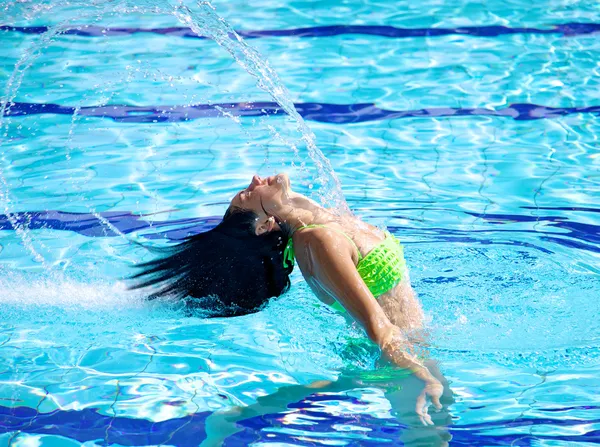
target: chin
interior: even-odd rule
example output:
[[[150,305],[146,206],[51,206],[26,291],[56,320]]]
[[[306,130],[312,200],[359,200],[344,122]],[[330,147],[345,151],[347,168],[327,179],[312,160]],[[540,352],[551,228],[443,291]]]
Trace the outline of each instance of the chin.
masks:
[[[284,190],[291,190],[291,184],[290,179],[288,175],[284,173],[280,173],[275,176],[276,178],[280,183],[283,187]]]

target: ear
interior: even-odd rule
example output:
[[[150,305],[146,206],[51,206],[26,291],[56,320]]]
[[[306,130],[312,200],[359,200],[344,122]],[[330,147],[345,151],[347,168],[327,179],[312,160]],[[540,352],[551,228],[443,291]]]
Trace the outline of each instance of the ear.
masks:
[[[255,234],[258,236],[276,230],[280,230],[279,226],[273,217],[270,217],[261,222],[257,222],[255,229]]]

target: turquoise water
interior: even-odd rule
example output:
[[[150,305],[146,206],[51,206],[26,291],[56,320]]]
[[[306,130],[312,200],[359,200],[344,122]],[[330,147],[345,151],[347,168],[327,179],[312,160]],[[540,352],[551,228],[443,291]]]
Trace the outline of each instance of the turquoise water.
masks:
[[[593,23],[598,14],[597,2],[435,2],[216,2],[216,12],[238,30],[281,30],[332,25],[392,26],[407,29],[528,28],[519,32],[485,36],[457,33],[438,36],[392,37],[363,33],[308,37],[270,35],[246,40],[270,62],[296,104],[318,103],[317,112],[303,115],[339,178],[350,209],[369,222],[386,226],[403,241],[412,281],[427,313],[432,357],[437,359],[454,395],[431,429],[414,425],[409,394],[416,384],[378,366],[378,353],[359,330],[319,303],[295,271],[292,290],[255,315],[231,319],[188,317],[176,306],[144,303],[143,296],[126,291],[121,279],[150,254],[131,241],[160,245],[212,226],[234,193],[247,184],[252,173],[291,172],[301,193],[329,197],[295,121],[283,114],[238,116],[237,109],[219,105],[215,116],[182,121],[163,121],[178,105],[273,102],[250,75],[216,42],[153,32],[131,32],[132,28],[154,29],[183,26],[173,15],[106,8],[99,1],[83,9],[77,5],[17,3],[4,5],[4,26],[89,25],[124,29],[114,35],[48,34],[1,30],[0,80],[14,103],[44,105],[51,113],[6,116],[2,123],[0,247],[0,446],[200,445],[213,412],[243,406],[257,411],[241,417],[223,445],[441,445],[448,437],[450,445],[586,446],[600,444],[600,266],[600,165],[597,112],[571,110],[598,106],[600,33],[542,33],[558,24]],[[536,119],[517,119],[513,103],[565,109],[565,114],[535,108]],[[402,118],[355,112],[366,102],[386,110],[410,112]],[[115,120],[123,106],[138,107],[128,116],[149,117],[147,122]],[[338,380],[337,385],[317,390],[304,388],[315,380]],[[94,106],[108,105],[105,118],[87,115]],[[43,38],[48,40],[36,59],[27,56]],[[449,117],[446,109],[479,111]],[[509,110],[507,116],[489,116],[484,110]],[[12,71],[30,64],[22,79]],[[71,114],[50,104],[76,108]],[[406,395],[389,391],[401,385]]]

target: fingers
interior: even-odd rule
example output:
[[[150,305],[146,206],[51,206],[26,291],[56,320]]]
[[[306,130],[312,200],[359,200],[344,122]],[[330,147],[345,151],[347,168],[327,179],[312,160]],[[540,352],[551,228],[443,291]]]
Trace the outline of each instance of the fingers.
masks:
[[[430,396],[432,404],[433,404],[438,411],[442,409],[442,405],[440,402],[440,397],[442,396],[444,389],[443,385],[440,383],[435,386],[431,387],[431,388],[428,393]]]
[[[426,404],[426,394],[424,389],[419,395],[417,398],[416,403],[416,411],[419,416],[422,412],[422,411]]]
[[[423,391],[418,397],[416,402],[416,406],[415,410],[422,424],[426,426],[434,425],[430,415],[428,413],[428,405],[426,399],[426,393],[424,389]]]
[[[416,404],[415,410],[420,420],[423,425],[434,425],[430,415],[429,416],[428,409],[427,396],[430,396],[431,402],[438,411],[442,409],[442,405],[439,399],[443,391],[443,387],[435,387],[431,388],[426,386],[424,390],[420,394],[417,399]]]
[[[433,426],[434,424],[432,420],[430,415],[428,414],[427,409],[425,409],[423,414],[421,415],[420,416],[421,422],[426,426]]]
[[[418,415],[421,422],[424,426],[430,426],[434,425],[430,415],[428,413],[426,409],[425,411]]]

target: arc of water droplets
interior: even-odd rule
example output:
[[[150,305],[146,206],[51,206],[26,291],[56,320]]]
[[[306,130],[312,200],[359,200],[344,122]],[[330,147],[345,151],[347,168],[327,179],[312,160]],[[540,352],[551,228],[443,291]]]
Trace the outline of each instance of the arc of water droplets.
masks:
[[[41,50],[47,46],[53,38],[68,28],[70,20],[67,20],[51,28],[42,35],[38,40],[34,42],[17,63],[7,83],[4,96],[0,102],[0,131],[3,139],[8,137],[8,123],[5,127],[6,119],[6,115],[10,110],[12,102],[16,96],[26,72],[41,54]],[[33,241],[29,234],[26,223],[20,223],[10,211],[10,188],[3,171],[0,166],[0,199],[4,204],[4,212],[16,233],[21,239],[27,251],[29,251],[36,261],[41,263],[45,268],[47,260],[37,251],[33,245]],[[2,150],[2,160],[5,161],[7,150]]]
[[[0,102],[0,132],[4,138],[8,138],[8,123],[6,123],[6,116],[28,70],[42,53],[43,49],[47,47],[56,36],[73,27],[71,23],[75,20],[89,20],[93,23],[99,21],[110,10],[105,6],[110,6],[111,2],[99,2],[88,5],[88,11],[78,13],[76,17],[71,17],[50,28],[34,42],[17,63],[7,83],[4,96]],[[43,267],[47,267],[46,260],[35,248],[26,223],[20,223],[10,211],[10,187],[0,166],[0,199],[4,204],[4,212],[15,231],[22,241],[25,247],[33,256],[36,261],[41,263]],[[94,212],[99,221],[116,234],[124,237],[126,236],[99,214]],[[2,160],[5,161],[7,151],[2,151]],[[70,133],[76,119],[75,115],[72,120]],[[46,246],[38,241],[40,247],[47,250]],[[43,11],[48,12],[52,7]]]
[[[310,156],[315,162],[323,188],[320,198],[323,203],[332,201],[337,212],[344,213],[350,213],[341,190],[341,185],[333,170],[330,162],[319,149],[315,142],[315,136],[295,109],[289,93],[275,72],[253,47],[249,46],[233,29],[224,19],[217,15],[212,5],[207,1],[198,1],[198,12],[193,11],[184,5],[177,5],[173,12],[174,16],[200,36],[209,37],[229,52],[242,68],[257,79],[259,87],[264,90],[296,121],[303,140],[306,144]]]
[[[6,117],[22,83],[27,71],[42,53],[42,50],[48,46],[56,36],[73,27],[71,23],[75,20],[89,20],[93,23],[100,20],[107,11],[101,2],[88,6],[99,9],[83,13],[65,20],[57,25],[51,27],[36,40],[23,55],[16,65],[6,85],[5,93],[0,102],[0,132],[3,138],[8,138],[8,124]],[[15,231],[22,241],[27,251],[45,268],[48,266],[46,260],[34,247],[33,240],[28,231],[27,223],[18,221],[10,210],[10,187],[0,166],[0,201],[4,203],[4,213]],[[102,216],[94,211],[92,214],[104,225],[114,232],[127,240],[126,236]],[[75,114],[71,123],[70,133],[72,133],[77,114]],[[2,150],[2,160],[5,161],[7,150]],[[38,241],[40,247],[47,250],[46,246]],[[67,153],[67,158],[71,154]]]
[[[329,161],[318,148],[315,142],[315,136],[295,109],[287,91],[274,71],[255,49],[249,46],[231,27],[227,22],[215,13],[214,8],[208,1],[199,1],[198,6],[199,12],[194,12],[186,6],[179,4],[173,7],[171,14],[188,26],[198,35],[209,37],[230,53],[237,63],[256,79],[259,87],[269,93],[296,122],[311,157],[315,162],[323,188],[320,199],[324,202],[332,201],[339,213],[349,213],[347,205],[342,195],[340,183],[335,174]],[[4,137],[8,137],[8,123],[5,127],[7,114],[27,71],[54,37],[72,27],[69,23],[75,19],[70,18],[50,28],[36,40],[17,63],[7,83],[4,97],[0,103],[0,131]],[[45,259],[34,247],[26,224],[20,223],[10,211],[10,188],[3,171],[0,167],[0,198],[4,203],[4,213],[27,249],[37,261],[45,265]],[[99,9],[87,14],[78,14],[77,20],[95,18],[92,22],[100,20],[103,14],[110,11],[102,6],[115,6],[110,2],[98,2],[92,6]],[[123,236],[112,224],[98,214],[97,218],[112,231]],[[156,13],[162,13],[161,5],[149,0],[145,2]],[[134,4],[127,12],[143,12],[138,3]],[[112,11],[127,10],[118,4]],[[5,160],[6,150],[1,157]]]
[[[77,123],[80,116],[79,113],[81,109],[81,105],[78,105],[75,109],[72,117],[69,129],[65,157],[68,163],[71,164],[71,153],[73,149],[73,140],[72,140]],[[98,212],[94,206],[87,205],[89,212],[104,226],[124,240],[126,242],[131,242],[130,239],[107,219]],[[72,187],[75,187],[75,183],[71,177],[71,183]],[[82,103],[87,97],[87,93],[81,102]],[[125,82],[129,81],[130,74]],[[89,200],[85,200],[86,204]],[[110,102],[110,99],[106,102]]]
[[[176,4],[170,13],[199,36],[208,37],[229,52],[239,65],[257,80],[257,85],[269,94],[297,124],[298,129],[307,147],[309,155],[315,163],[323,189],[318,193],[323,204],[332,202],[334,211],[340,214],[349,214],[350,212],[342,192],[340,183],[329,161],[317,146],[315,141],[316,137],[296,110],[288,92],[276,73],[254,48],[248,45],[242,38],[223,18],[218,15],[210,2],[205,0],[197,1],[198,12],[193,11],[188,7],[182,4]],[[129,11],[143,11],[148,8],[145,12],[164,13],[164,4],[151,0],[129,2],[130,7]],[[297,156],[298,149],[294,144],[290,145]]]

